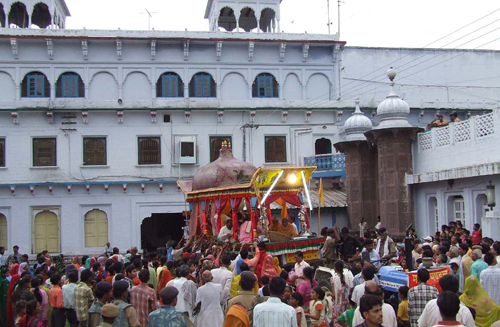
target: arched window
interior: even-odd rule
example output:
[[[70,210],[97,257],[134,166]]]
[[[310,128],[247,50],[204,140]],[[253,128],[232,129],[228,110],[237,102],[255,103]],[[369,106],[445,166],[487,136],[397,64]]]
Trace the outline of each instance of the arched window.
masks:
[[[47,5],[43,3],[37,3],[33,9],[31,23],[38,26],[40,28],[46,28],[51,25],[51,22],[52,18],[49,9]]]
[[[98,209],[94,209],[86,213],[84,221],[85,247],[101,247],[105,245],[108,241],[108,221],[106,213]]]
[[[198,73],[193,76],[190,82],[189,89],[189,97],[216,97],[216,84],[214,80],[210,74],[204,73]]]
[[[76,73],[71,72],[67,72],[60,75],[56,85],[56,98],[81,98],[85,97],[85,86],[80,76]]]
[[[275,19],[276,15],[274,10],[269,8],[266,8],[262,10],[260,18],[260,29],[264,31],[265,32],[271,32],[275,31],[277,27]]]
[[[22,82],[21,93],[21,97],[36,98],[50,98],[50,86],[49,82],[47,78],[43,73],[39,72],[29,72],[24,78]]]
[[[20,2],[15,2],[17,3],[12,4],[8,15],[8,20],[9,26],[12,24],[20,28],[27,28],[29,23],[29,17],[28,13],[24,4]]]
[[[317,139],[315,143],[315,155],[330,154],[332,153],[332,145],[330,140],[325,138],[320,138],[322,139]]]
[[[253,83],[252,88],[252,97],[257,98],[279,98],[278,86],[277,82],[273,75],[266,73],[262,73],[257,76]]]
[[[5,18],[6,18],[3,4],[0,3],[0,27],[6,27],[6,25]]]
[[[254,10],[248,7],[246,7],[241,10],[240,14],[239,23],[239,27],[243,29],[247,32],[249,32],[254,29],[257,28],[257,21]]]
[[[8,245],[8,240],[7,225],[7,221],[6,216],[0,213],[0,245],[5,246],[7,249]]]
[[[43,211],[35,215],[34,230],[34,239],[35,243],[34,245],[35,253],[39,253],[43,251],[43,250],[47,250],[51,253],[55,252],[56,253],[60,252],[60,240],[59,225],[58,218],[56,214],[50,211]]]
[[[168,72],[162,74],[159,78],[156,85],[156,89],[157,97],[184,97],[184,85],[181,79],[178,74],[172,72]]]
[[[236,24],[236,20],[233,9],[229,7],[225,7],[220,10],[219,18],[218,19],[218,27],[222,27],[223,28],[227,31],[231,31],[237,27]]]

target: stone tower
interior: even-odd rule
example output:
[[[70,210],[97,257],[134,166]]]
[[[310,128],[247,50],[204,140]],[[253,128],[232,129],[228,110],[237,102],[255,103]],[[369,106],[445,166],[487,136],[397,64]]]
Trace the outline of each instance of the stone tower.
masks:
[[[351,226],[355,230],[360,217],[364,217],[370,229],[375,225],[375,217],[380,215],[382,226],[386,227],[389,233],[394,236],[403,235],[407,226],[413,221],[412,198],[409,189],[406,184],[406,174],[412,174],[412,152],[411,143],[421,129],[408,123],[409,105],[395,93],[395,83],[396,71],[391,68],[387,74],[391,82],[391,90],[386,99],[377,106],[377,114],[380,119],[380,124],[371,129],[367,122],[360,115],[358,106],[352,118],[352,122],[346,121],[345,126],[346,140],[335,144],[336,148],[346,154],[346,176],[348,192],[348,203]],[[367,142],[363,142],[361,135],[363,128],[367,129],[363,136],[366,136]]]

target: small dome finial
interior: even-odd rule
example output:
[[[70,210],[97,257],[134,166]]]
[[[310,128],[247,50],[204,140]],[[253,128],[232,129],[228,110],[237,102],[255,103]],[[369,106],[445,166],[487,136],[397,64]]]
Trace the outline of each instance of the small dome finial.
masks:
[[[359,97],[360,96],[356,97],[355,102],[356,106],[359,106],[360,102]]]
[[[392,67],[389,67],[391,68],[387,71],[387,75],[391,82],[394,81],[395,78],[397,74],[396,70]]]

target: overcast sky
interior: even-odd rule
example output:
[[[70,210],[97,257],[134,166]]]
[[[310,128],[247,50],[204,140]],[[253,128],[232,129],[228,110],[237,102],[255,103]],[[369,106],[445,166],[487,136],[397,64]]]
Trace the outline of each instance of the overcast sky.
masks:
[[[407,47],[428,47],[500,49],[500,40],[492,41],[500,37],[500,1],[494,0],[344,0],[341,4],[341,40],[346,41],[348,46]],[[146,30],[148,26],[148,19],[145,13],[146,8],[154,14],[151,20],[151,27],[157,30],[177,30],[208,31],[208,20],[204,19],[207,0],[65,0],[72,16],[67,19],[67,29],[111,29]],[[281,30],[293,33],[310,33],[327,34],[327,0],[283,0],[281,7]],[[331,0],[330,7],[333,34],[337,32],[337,1]],[[466,28],[430,45],[428,44],[475,21],[479,20]]]

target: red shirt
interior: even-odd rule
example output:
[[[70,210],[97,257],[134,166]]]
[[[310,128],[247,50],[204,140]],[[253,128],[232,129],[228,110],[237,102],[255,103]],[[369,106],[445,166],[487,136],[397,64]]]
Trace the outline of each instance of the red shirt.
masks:
[[[472,231],[472,244],[475,245],[479,245],[481,242],[482,238],[482,234],[481,230],[476,230],[478,231]]]

